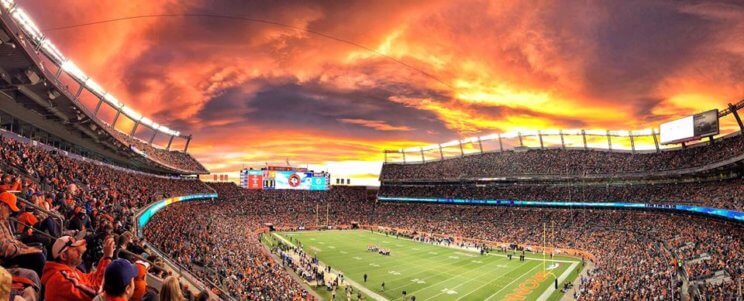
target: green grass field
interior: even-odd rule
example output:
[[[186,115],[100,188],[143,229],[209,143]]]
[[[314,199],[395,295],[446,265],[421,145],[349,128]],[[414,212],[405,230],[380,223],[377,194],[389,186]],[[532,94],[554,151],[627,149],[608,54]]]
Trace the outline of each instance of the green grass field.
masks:
[[[573,280],[581,266],[580,260],[568,257],[557,257],[544,263],[542,255],[528,255],[526,261],[520,262],[517,255],[511,261],[502,253],[494,252],[484,256],[471,251],[427,244],[368,231],[355,230],[343,231],[315,231],[280,233],[279,237],[301,242],[302,247],[307,253],[316,255],[320,261],[343,273],[346,279],[362,286],[386,300],[403,300],[402,291],[406,290],[409,301],[411,296],[415,296],[417,301],[426,300],[558,300],[561,296],[559,291],[550,292],[556,276],[560,283]],[[368,245],[375,245],[391,250],[391,256],[384,256],[366,250]],[[369,276],[367,282],[362,281],[365,273]],[[384,280],[385,290],[381,290],[381,284]],[[367,293],[368,297],[375,298],[373,294]]]

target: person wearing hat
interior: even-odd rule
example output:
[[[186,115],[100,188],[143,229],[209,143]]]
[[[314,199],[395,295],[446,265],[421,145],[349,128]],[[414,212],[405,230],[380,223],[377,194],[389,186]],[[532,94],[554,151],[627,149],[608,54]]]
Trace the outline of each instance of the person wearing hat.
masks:
[[[11,191],[11,192],[15,191],[16,192],[20,191],[22,184],[21,180],[22,179],[18,178],[13,179],[12,175],[7,174],[3,176],[3,180],[0,184],[0,192]]]
[[[146,278],[150,265],[147,261],[137,260],[135,263],[138,273],[137,277],[135,277],[134,282],[135,286],[133,294],[129,300],[132,301],[143,301],[144,297],[147,292],[147,287]]]
[[[17,239],[11,230],[8,220],[12,212],[18,212],[17,199],[15,195],[9,192],[2,192],[0,195],[0,262],[5,266],[15,266],[34,270],[37,274],[41,274],[44,264],[46,260],[41,250],[27,245]]]
[[[49,237],[46,233],[41,233],[37,230],[39,226],[39,220],[34,212],[26,211],[17,216],[17,225],[16,230],[21,233],[21,241],[27,244],[40,244],[44,246],[50,246],[54,242],[53,238]]]
[[[138,275],[138,271],[136,267],[126,259],[116,259],[109,264],[106,268],[105,271],[103,287],[103,293],[98,295],[93,301],[129,301],[135,290],[135,279]]]
[[[41,281],[45,288],[45,300],[76,301],[90,301],[95,297],[103,282],[105,269],[111,263],[115,245],[113,238],[109,238],[104,242],[103,251],[103,256],[100,260],[94,272],[85,274],[76,268],[82,263],[82,257],[86,250],[86,241],[81,239],[76,239],[70,236],[62,236],[56,240],[52,247],[52,257],[53,261],[48,261],[44,267]]]

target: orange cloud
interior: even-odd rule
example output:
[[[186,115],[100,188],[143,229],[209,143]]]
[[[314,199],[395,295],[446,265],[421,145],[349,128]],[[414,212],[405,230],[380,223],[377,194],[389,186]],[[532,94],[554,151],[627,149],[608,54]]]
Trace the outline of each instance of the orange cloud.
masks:
[[[376,120],[356,119],[351,119],[343,118],[338,121],[350,124],[354,124],[359,125],[380,131],[410,131],[412,128],[405,126],[394,126],[387,123],[383,121]]]
[[[373,166],[353,162],[380,162],[383,149],[419,146],[494,131],[531,130],[550,128],[583,128],[634,129],[652,127],[664,121],[738,101],[744,94],[740,69],[744,61],[743,8],[732,4],[709,2],[695,4],[603,2],[596,3],[459,1],[281,2],[264,4],[223,1],[140,1],[88,2],[68,1],[22,3],[42,29],[136,15],[183,14],[192,16],[145,18],[47,32],[64,53],[121,100],[156,121],[195,136],[189,150],[215,172],[235,171],[245,164],[261,164],[290,157],[291,161],[347,167],[348,173],[368,178],[380,171]],[[735,129],[732,119],[722,120],[723,129]],[[252,19],[202,17],[198,14],[222,15]],[[120,128],[131,128],[131,121],[119,121]],[[106,119],[114,115],[105,110]]]

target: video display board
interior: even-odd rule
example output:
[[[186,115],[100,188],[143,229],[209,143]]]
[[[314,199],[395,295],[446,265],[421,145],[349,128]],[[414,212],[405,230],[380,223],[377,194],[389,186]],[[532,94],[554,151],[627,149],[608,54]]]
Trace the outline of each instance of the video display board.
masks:
[[[251,170],[247,173],[246,178],[246,184],[245,188],[250,189],[258,189],[258,190],[262,189],[263,185],[263,172],[259,170]]]
[[[326,173],[316,173],[305,169],[289,170],[273,169],[253,170],[242,170],[240,186],[247,189],[265,190],[272,189],[307,190],[328,190],[330,182],[330,174]]]
[[[703,137],[717,135],[719,132],[718,109],[715,109],[669,122],[660,125],[660,140],[661,144],[672,144],[685,142],[699,139]]]

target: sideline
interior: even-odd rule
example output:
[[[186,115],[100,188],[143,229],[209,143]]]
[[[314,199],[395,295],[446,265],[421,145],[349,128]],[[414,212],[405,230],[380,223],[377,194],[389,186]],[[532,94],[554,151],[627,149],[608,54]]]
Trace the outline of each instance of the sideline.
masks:
[[[475,253],[480,254],[479,250],[471,248],[465,248],[456,246],[448,245],[435,244],[424,242],[418,241],[404,237],[399,238],[404,239],[410,241],[418,243],[426,244],[440,247],[453,249]],[[567,260],[549,259],[535,258],[526,256],[524,260],[543,261],[549,262],[570,263],[576,263],[581,261],[577,260]],[[509,257],[506,255],[488,253],[484,255],[504,257]],[[372,232],[379,235],[384,235],[383,233]],[[540,253],[532,253],[536,256],[539,256]],[[561,255],[567,257],[569,256]]]
[[[577,293],[577,297],[582,296],[578,292],[580,288],[581,280],[582,277],[587,276],[589,272],[595,270],[595,264],[590,261],[586,261],[585,265],[582,269],[580,266],[581,271],[573,281],[573,289],[562,296],[561,301],[575,301],[578,299],[573,296],[572,292]]]
[[[558,278],[558,284],[563,283],[568,276],[575,270],[577,265],[578,265],[578,262],[574,262],[574,263],[570,265],[570,267],[563,272]],[[543,301],[547,300],[551,296],[553,292],[557,290],[553,284],[552,282],[551,285],[536,299],[539,301]]]
[[[314,296],[318,300],[322,300],[319,294],[303,279],[293,270],[287,267],[282,264],[283,269],[289,274],[289,276],[299,283],[309,294]],[[272,253],[268,246],[262,243],[261,244],[262,246],[273,259],[277,262],[282,262],[281,258],[279,258],[276,254]]]
[[[356,282],[344,276],[344,282],[346,282],[358,290],[362,291],[365,294],[371,298],[378,301],[390,301],[390,300],[370,290]],[[272,235],[273,235],[281,240],[286,243],[295,248],[295,245],[290,242],[285,238],[273,231]],[[339,271],[332,268],[330,271],[338,275],[343,273]],[[326,265],[319,261],[319,266]]]
[[[296,245],[295,245],[291,242],[275,232],[272,232],[272,235],[279,239],[285,243],[293,247],[296,247]]]
[[[532,268],[518,277],[513,280],[494,293],[488,296],[490,297],[487,298],[483,300],[486,301],[492,298],[497,295],[505,289],[510,288],[512,284],[525,277],[526,276],[531,274],[533,270],[540,267],[539,263],[538,265]]]

